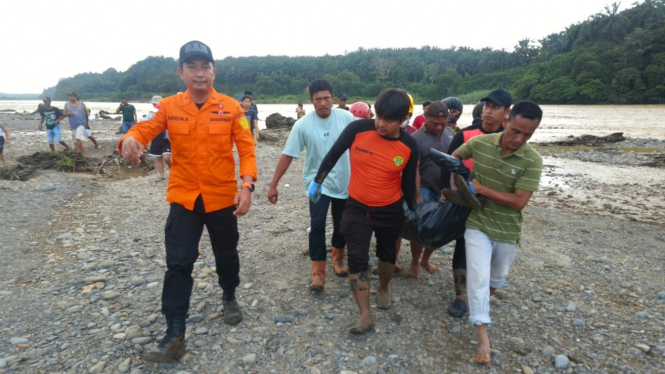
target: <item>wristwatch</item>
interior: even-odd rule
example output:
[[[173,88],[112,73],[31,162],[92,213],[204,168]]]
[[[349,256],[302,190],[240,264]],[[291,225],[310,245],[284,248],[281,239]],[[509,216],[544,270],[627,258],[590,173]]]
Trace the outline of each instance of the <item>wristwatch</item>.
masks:
[[[254,183],[244,182],[243,182],[241,186],[241,188],[245,188],[245,187],[249,188],[250,192],[253,193],[255,189],[255,187]]]

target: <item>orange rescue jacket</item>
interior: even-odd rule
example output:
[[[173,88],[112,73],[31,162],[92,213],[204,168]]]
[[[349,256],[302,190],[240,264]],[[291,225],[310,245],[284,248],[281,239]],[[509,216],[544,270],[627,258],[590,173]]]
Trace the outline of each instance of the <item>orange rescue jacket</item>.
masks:
[[[161,108],[151,120],[137,123],[121,139],[118,145],[118,149],[121,155],[124,138],[132,137],[145,146],[163,131],[167,130],[171,142],[172,164],[168,183],[166,199],[169,203],[177,203],[192,211],[198,195],[202,195],[206,212],[211,212],[234,205],[234,198],[238,191],[233,150],[235,142],[239,157],[239,176],[250,175],[257,181],[257,171],[254,140],[250,131],[250,127],[238,102],[232,98],[217,92],[213,88],[208,99],[199,110],[187,92],[168,97],[161,101]]]

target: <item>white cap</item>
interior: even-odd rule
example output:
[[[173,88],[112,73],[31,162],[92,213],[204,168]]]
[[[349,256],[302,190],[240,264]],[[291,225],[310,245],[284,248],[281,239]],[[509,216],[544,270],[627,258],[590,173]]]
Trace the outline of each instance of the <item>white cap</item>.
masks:
[[[158,95],[156,95],[152,97],[151,102],[153,104],[158,104],[162,101],[162,97]]]

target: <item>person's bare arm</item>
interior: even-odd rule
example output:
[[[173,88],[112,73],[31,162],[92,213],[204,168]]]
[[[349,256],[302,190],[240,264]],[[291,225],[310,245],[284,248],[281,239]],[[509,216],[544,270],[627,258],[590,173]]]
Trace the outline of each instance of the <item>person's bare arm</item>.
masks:
[[[134,106],[134,108],[133,115],[135,124],[137,121],[138,123],[137,118],[137,114],[135,108]]]
[[[67,106],[65,103],[65,105],[62,112],[64,117],[69,117],[74,115],[74,114],[67,111]]]
[[[276,204],[278,200],[278,193],[277,186],[281,178],[287,171],[294,157],[287,156],[282,154],[279,160],[274,173],[273,178],[270,184],[268,198],[271,203]]]
[[[476,179],[471,182],[477,195],[483,195],[497,203],[504,206],[519,210],[521,210],[525,208],[533,194],[533,192],[519,189],[516,189],[514,193],[496,191],[480,184]]]
[[[90,129],[89,124],[89,114],[87,108],[83,102],[81,102],[82,108],[85,114],[86,122],[85,127],[86,129]]]
[[[41,125],[43,125],[45,121],[45,117],[41,117],[38,127],[38,130],[41,131],[43,130],[43,126]]]

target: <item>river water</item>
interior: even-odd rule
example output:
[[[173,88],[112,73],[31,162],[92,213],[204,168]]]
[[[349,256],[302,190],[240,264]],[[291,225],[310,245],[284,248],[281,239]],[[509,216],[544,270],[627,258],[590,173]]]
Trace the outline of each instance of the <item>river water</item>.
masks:
[[[614,132],[624,132],[625,136],[633,138],[648,138],[665,139],[665,105],[616,106],[612,105],[545,105],[541,107],[545,113],[540,127],[531,141],[548,141],[574,135],[590,134],[600,136],[606,135]],[[259,128],[265,128],[265,118],[269,115],[276,112],[286,116],[295,117],[296,104],[262,104],[258,103],[259,115]],[[11,109],[30,112],[36,109],[40,101],[36,100],[22,101],[10,101],[0,101],[0,110]],[[113,112],[118,108],[118,103],[103,102],[86,102],[86,106],[95,114],[102,110]],[[460,126],[464,127],[471,123],[471,112],[474,105],[465,105],[463,114],[459,122]],[[147,113],[153,106],[148,103],[131,103],[136,107],[139,117]],[[308,113],[314,110],[312,104],[305,104],[304,108]],[[422,107],[417,105],[414,117],[421,114]],[[54,101],[53,105],[63,108],[64,102]]]

